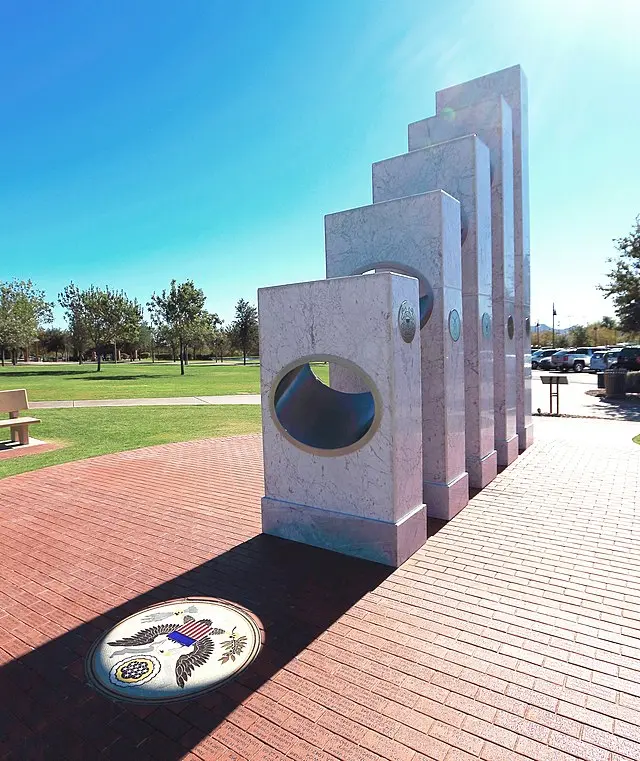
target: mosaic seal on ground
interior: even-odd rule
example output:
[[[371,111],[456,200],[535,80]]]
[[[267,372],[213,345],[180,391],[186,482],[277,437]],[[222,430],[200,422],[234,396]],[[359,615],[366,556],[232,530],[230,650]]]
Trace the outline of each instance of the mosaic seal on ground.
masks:
[[[145,609],[121,621],[96,641],[87,656],[86,671],[89,682],[99,691],[114,699],[143,703],[157,703],[192,698],[216,688],[232,679],[255,659],[264,641],[264,633],[259,621],[247,610],[231,602],[213,598],[185,598],[161,603]]]

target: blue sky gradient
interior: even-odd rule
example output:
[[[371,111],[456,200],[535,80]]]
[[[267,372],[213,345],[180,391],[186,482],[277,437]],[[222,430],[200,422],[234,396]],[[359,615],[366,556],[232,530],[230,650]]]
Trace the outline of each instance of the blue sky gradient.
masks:
[[[640,56],[637,51],[640,4],[637,0],[502,0],[434,2],[430,0],[221,1],[217,0],[111,2],[6,0],[0,4],[0,71],[4,72],[0,101],[0,279],[31,278],[53,299],[68,281],[122,288],[143,302],[175,279],[193,278],[208,296],[207,307],[229,321],[238,297],[255,301],[257,287],[324,277],[323,215],[371,202],[371,163],[406,151],[407,123],[435,114],[435,90],[520,62],[529,78],[531,187],[532,321],[550,322],[553,300],[561,327],[614,312],[595,289],[606,271],[613,238],[626,234],[640,210],[638,145]]]

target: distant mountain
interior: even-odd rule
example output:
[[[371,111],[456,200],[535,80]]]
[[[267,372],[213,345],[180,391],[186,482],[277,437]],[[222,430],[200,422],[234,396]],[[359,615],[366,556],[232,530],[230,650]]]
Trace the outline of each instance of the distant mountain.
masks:
[[[558,334],[564,334],[569,332],[577,326],[572,326],[567,328],[560,328],[556,327],[554,331]],[[551,331],[552,327],[545,324],[541,323],[539,327],[541,332],[547,331]],[[537,330],[536,325],[533,325],[533,330]]]

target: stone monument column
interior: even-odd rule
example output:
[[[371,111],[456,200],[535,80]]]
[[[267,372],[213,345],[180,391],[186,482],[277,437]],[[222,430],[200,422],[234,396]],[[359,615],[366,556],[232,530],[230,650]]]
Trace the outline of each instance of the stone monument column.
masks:
[[[492,268],[490,158],[488,149],[474,134],[448,141],[373,164],[373,201],[377,203],[400,197],[441,189],[460,201],[462,233],[462,289],[463,305],[466,467],[471,487],[481,489],[496,477],[497,457],[494,441],[494,398],[492,324]]]
[[[527,81],[522,68],[518,65],[436,92],[436,109],[439,114],[455,120],[458,110],[501,94],[512,109],[513,144],[514,232],[514,264],[515,306],[514,325],[518,398],[517,403],[517,428],[520,452],[533,443],[533,429],[531,413],[531,344],[530,295],[530,248],[528,134],[528,100]]]
[[[258,290],[265,495],[262,500],[262,526],[265,533],[397,567],[426,542],[426,512],[422,494],[422,457],[419,312],[418,280],[387,272],[265,288]],[[347,394],[331,388],[316,377],[313,362],[342,365],[358,376],[365,391]]]
[[[429,516],[449,520],[468,504],[468,476],[465,467],[464,339],[463,340],[460,203],[442,190],[438,190],[327,215],[325,221],[326,270],[330,279],[371,271],[389,270],[415,276],[420,284],[420,314],[422,354],[422,402],[421,419],[424,455],[423,460],[424,498]],[[365,275],[370,279],[381,275]]]
[[[517,456],[517,446],[514,440],[517,432],[518,374],[515,354],[517,331],[514,276],[513,241],[513,199],[510,182],[513,173],[511,157],[512,133],[511,109],[502,96],[493,96],[472,106],[459,108],[454,112],[444,111],[437,115],[409,125],[408,131],[410,151],[419,151],[427,146],[433,146],[448,138],[476,134],[489,149],[491,172],[491,193],[493,280],[493,292],[497,305],[493,328],[494,356],[495,441],[500,465],[509,465]],[[514,337],[509,338],[509,316],[513,316]],[[497,313],[497,309],[501,309],[501,317]],[[505,176],[508,183],[502,183]]]

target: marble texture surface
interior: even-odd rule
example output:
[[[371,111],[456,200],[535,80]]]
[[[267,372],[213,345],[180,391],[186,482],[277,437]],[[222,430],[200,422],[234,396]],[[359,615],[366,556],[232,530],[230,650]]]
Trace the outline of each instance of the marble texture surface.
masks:
[[[504,97],[512,111],[513,134],[514,194],[514,238],[515,306],[514,310],[517,384],[517,428],[521,452],[533,442],[533,430],[531,414],[531,333],[525,329],[526,320],[530,317],[530,249],[528,116],[528,89],[526,76],[520,66],[513,66],[440,91],[436,93],[436,113],[454,121],[465,106],[479,105],[484,101],[500,96]]]
[[[478,490],[487,485],[497,474],[497,457],[494,445],[493,344],[490,337],[482,335],[481,314],[492,315],[491,187],[489,149],[477,136],[466,134],[453,140],[435,141],[425,147],[375,164],[372,171],[374,204],[441,188],[459,201],[464,228],[462,235],[462,280],[464,348],[466,468],[471,486]]]
[[[418,312],[418,281],[412,277],[385,272],[265,288],[258,291],[261,356],[261,382],[265,492],[262,507],[264,532],[393,565],[399,565],[426,541],[426,515],[422,495],[422,447],[420,381],[420,342],[417,334],[409,344],[401,337],[398,316],[400,305],[406,301]],[[341,453],[314,450],[294,442],[283,432],[274,409],[273,395],[281,377],[292,367],[316,359],[332,361],[358,371],[377,401],[373,435],[363,444]]]
[[[518,449],[517,430],[518,370],[516,356],[516,340],[508,337],[507,320],[511,315],[517,325],[515,294],[514,243],[512,110],[501,95],[495,95],[470,106],[460,107],[454,111],[445,109],[437,115],[409,125],[409,150],[419,153],[427,146],[435,144],[449,137],[477,134],[489,150],[491,169],[492,256],[494,404],[495,441],[499,465],[506,466],[516,458]]]
[[[425,289],[427,283],[433,294],[433,312],[420,332],[422,351],[422,424],[424,493],[429,516],[450,519],[468,503],[468,475],[465,468],[464,364],[464,336],[458,341],[451,340],[448,323],[451,310],[456,309],[462,315],[461,230],[459,202],[440,189],[325,216],[326,273],[332,279],[376,269],[387,268],[417,276]],[[365,278],[381,277],[378,273]]]

